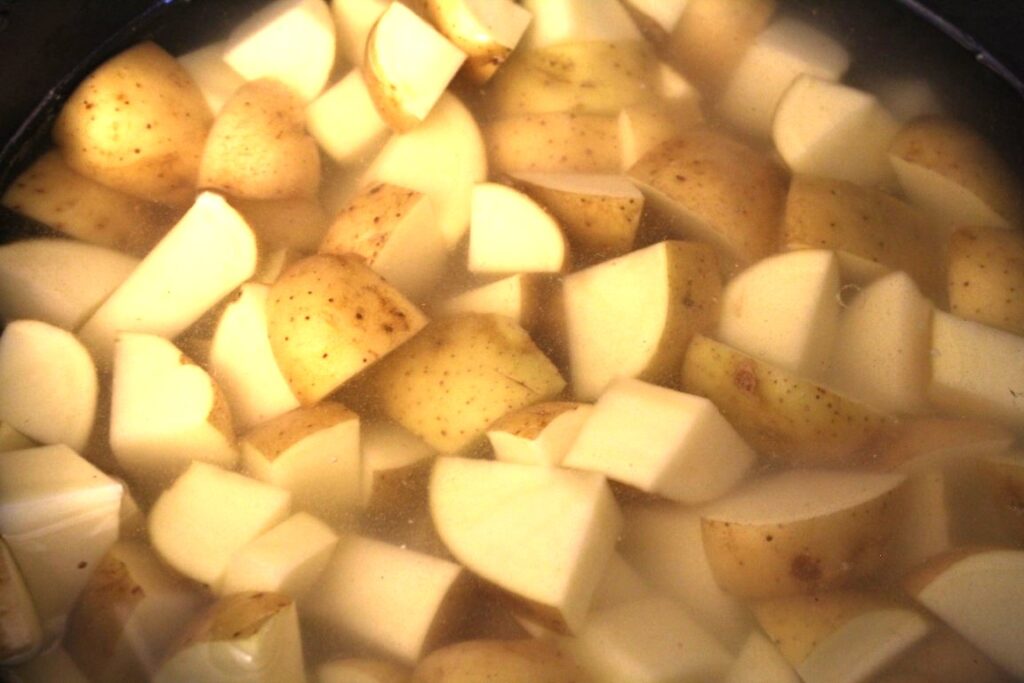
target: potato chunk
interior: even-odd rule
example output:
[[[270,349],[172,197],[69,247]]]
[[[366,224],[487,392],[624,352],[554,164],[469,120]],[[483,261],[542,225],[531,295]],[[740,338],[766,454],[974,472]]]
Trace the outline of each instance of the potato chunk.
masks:
[[[103,64],[81,83],[64,106],[54,126],[54,139],[71,168],[104,184],[140,198],[173,204],[186,204],[194,194],[203,147],[213,119],[201,92],[181,65],[169,54],[153,43],[146,42],[124,51]]]
[[[455,453],[483,437],[488,425],[509,412],[556,396],[566,385],[555,367],[534,344],[529,335],[509,319],[494,315],[468,314],[457,317],[437,320],[376,368],[369,380],[369,390],[387,415],[443,453]]]
[[[354,255],[342,256],[316,255],[293,264],[271,288],[267,306],[268,328],[272,349],[284,375],[297,398],[306,405],[319,401],[352,377],[406,341],[425,325],[426,319],[417,308]]]
[[[979,227],[968,227],[956,231],[949,239],[947,276],[950,311],[961,317],[1024,336],[1024,234],[1018,231]]]

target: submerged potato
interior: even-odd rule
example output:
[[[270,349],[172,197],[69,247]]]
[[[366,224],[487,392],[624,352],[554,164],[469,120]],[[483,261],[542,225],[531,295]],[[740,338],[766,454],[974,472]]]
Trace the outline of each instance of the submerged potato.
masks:
[[[438,650],[423,659],[413,672],[412,683],[547,683],[583,683],[586,679],[582,671],[569,655],[555,645],[535,640],[477,640],[458,643]]]
[[[580,114],[564,112],[521,114],[497,119],[484,128],[488,156],[494,172],[531,171],[597,173],[619,171],[621,157],[617,116],[609,114]]]
[[[949,239],[947,277],[950,311],[958,316],[1024,336],[1024,233],[997,228],[965,227],[955,232]]]

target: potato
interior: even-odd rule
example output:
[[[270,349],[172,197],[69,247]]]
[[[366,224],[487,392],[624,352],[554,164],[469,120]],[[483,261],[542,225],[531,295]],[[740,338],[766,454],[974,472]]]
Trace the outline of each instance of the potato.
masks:
[[[490,101],[489,110],[494,116],[512,116],[524,114],[559,112],[614,114],[624,107],[652,100],[654,91],[652,76],[656,71],[656,59],[646,42],[591,42],[567,43],[517,52],[498,73],[489,86],[485,96]]]
[[[776,247],[779,223],[785,196],[785,178],[781,170],[764,155],[709,128],[697,127],[684,132],[677,138],[651,150],[627,172],[644,193],[657,215],[665,218],[674,230],[686,236],[710,241],[726,255],[725,263],[749,264],[772,253]]]
[[[432,23],[455,45],[468,55],[461,72],[473,83],[480,84],[487,82],[506,61],[521,39],[532,19],[532,14],[512,0],[493,0],[482,2],[474,0],[419,0],[425,4],[425,13]]]
[[[314,198],[319,188],[321,174],[319,150],[316,141],[305,132],[305,106],[300,98],[283,84],[266,78],[245,84],[225,103],[211,129],[202,157],[198,180],[200,187],[222,191],[232,196],[250,199],[265,199]]]
[[[56,150],[42,156],[12,183],[0,201],[5,206],[71,237],[131,254],[143,254],[156,243],[175,221],[176,213],[167,207],[145,201],[103,185],[70,169]]]
[[[554,112],[552,113],[528,114],[496,119],[484,127],[484,135],[493,172],[509,172],[526,171],[595,173],[620,171],[620,149],[617,117],[612,115]]]
[[[827,464],[848,463],[870,446],[873,439],[890,423],[888,418],[865,406],[706,337],[697,336],[691,343],[683,363],[682,390],[710,398],[751,446],[763,454],[791,464]]]
[[[464,313],[490,313],[504,316],[513,319],[517,324],[530,331],[539,324],[544,313],[544,305],[548,298],[551,281],[547,276],[540,274],[516,274],[457,294],[439,303],[436,309],[439,315],[452,316]]]
[[[259,200],[236,198],[228,198],[229,202],[244,218],[262,244],[310,252],[315,251],[328,228],[330,220],[327,213],[318,201],[304,198],[288,199]]]
[[[369,391],[385,414],[443,453],[455,453],[481,438],[490,424],[511,411],[554,397],[566,384],[554,366],[535,345],[527,333],[509,319],[494,315],[467,314],[435,321],[373,371],[368,379]]]
[[[797,175],[792,181],[786,203],[781,242],[784,248],[834,249],[883,266],[888,269],[906,271],[927,296],[940,303],[945,299],[945,283],[940,236],[935,223],[920,211],[882,191],[865,188],[843,181]]]
[[[958,316],[1024,336],[1024,233],[995,228],[966,227],[958,230],[950,237],[948,245],[947,280],[950,311]]]
[[[297,398],[306,405],[319,401],[352,377],[406,341],[426,324],[426,319],[418,309],[355,256],[315,255],[293,264],[270,289],[267,312],[271,347],[285,377]]]
[[[582,671],[568,654],[555,645],[535,640],[477,640],[466,641],[445,647],[429,655],[418,664],[414,671],[411,683],[479,683],[483,681],[490,683],[582,683],[587,680]]]
[[[54,125],[53,136],[67,163],[74,170],[105,185],[147,200],[179,205],[188,203],[194,194],[204,143],[212,121],[212,116],[200,91],[184,69],[172,56],[153,43],[145,42],[123,52],[104,63],[79,85],[64,106]]]

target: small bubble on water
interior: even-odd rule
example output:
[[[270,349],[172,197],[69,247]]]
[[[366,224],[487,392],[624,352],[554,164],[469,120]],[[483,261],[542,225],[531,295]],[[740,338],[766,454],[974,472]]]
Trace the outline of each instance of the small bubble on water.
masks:
[[[845,308],[849,307],[857,295],[861,292],[862,288],[861,286],[853,283],[848,283],[840,288],[837,297],[838,302],[841,307]]]

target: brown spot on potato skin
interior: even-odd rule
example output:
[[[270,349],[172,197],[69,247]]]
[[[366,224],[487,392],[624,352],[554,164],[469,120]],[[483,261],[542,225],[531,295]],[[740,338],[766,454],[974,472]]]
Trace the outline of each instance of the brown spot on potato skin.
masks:
[[[793,560],[791,564],[791,574],[800,581],[811,583],[818,581],[822,578],[822,573],[820,560],[809,555],[805,554],[798,554]]]
[[[750,393],[754,393],[758,386],[758,379],[755,367],[752,362],[743,362],[738,364],[734,373],[734,382],[737,387],[743,391]]]

